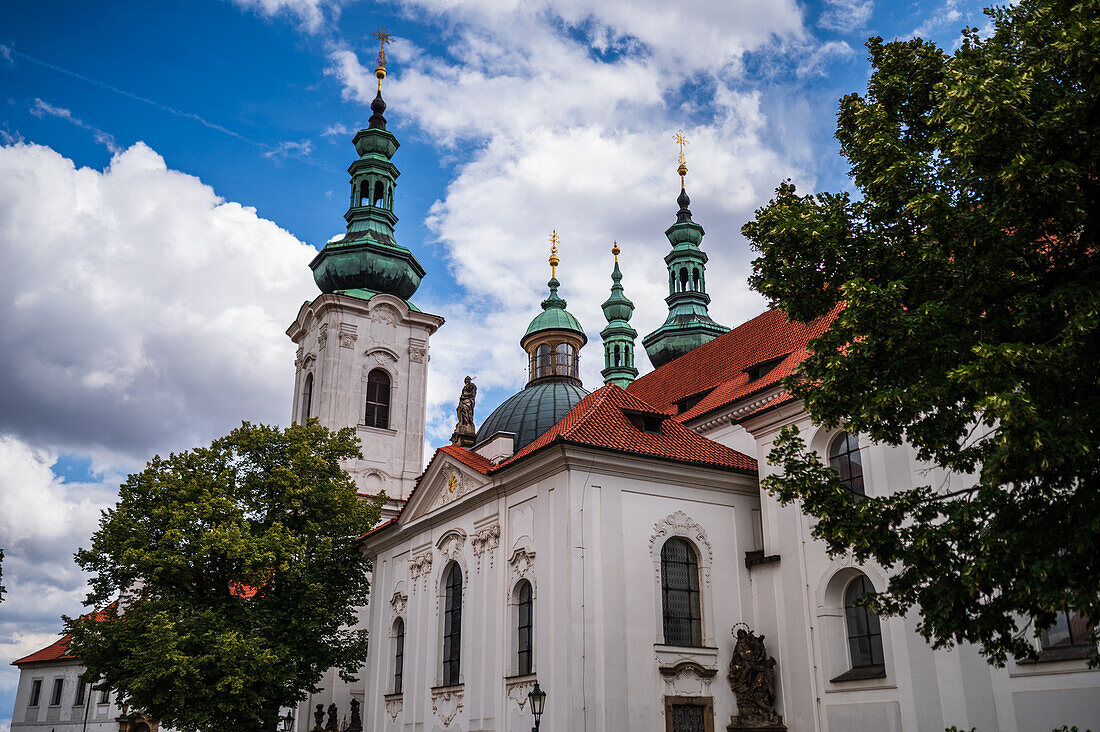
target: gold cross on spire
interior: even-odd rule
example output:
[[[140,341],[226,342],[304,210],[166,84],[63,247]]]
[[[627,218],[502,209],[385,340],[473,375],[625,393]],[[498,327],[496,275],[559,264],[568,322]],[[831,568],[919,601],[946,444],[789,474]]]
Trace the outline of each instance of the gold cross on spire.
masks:
[[[378,79],[378,90],[381,91],[381,84],[386,75],[386,58],[385,51],[386,45],[392,41],[391,34],[388,33],[385,26],[383,26],[371,35],[380,42],[380,47],[375,74]]]
[[[677,171],[681,178],[681,187],[684,188],[684,179],[687,172],[687,168],[684,156],[684,145],[689,144],[689,140],[684,135],[681,128],[674,137],[674,141],[679,144],[679,166]]]
[[[551,244],[551,254],[549,258],[549,263],[552,268],[552,279],[556,279],[556,267],[560,261],[557,254],[557,246],[560,241],[555,229],[549,237],[549,241]]]

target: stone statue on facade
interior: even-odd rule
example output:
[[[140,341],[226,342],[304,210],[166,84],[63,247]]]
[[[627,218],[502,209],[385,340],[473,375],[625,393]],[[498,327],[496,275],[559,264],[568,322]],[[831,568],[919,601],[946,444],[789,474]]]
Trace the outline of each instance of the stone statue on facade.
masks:
[[[728,677],[732,689],[736,698],[738,713],[731,718],[731,723],[727,728],[728,732],[775,730],[786,730],[781,718],[775,711],[775,658],[768,656],[764,643],[764,636],[757,636],[746,626],[735,630],[736,641]]]
[[[451,438],[451,444],[469,447],[474,444],[476,432],[473,419],[477,388],[473,381],[473,377],[466,375],[456,411],[457,417],[457,423]]]
[[[347,727],[347,732],[362,732],[363,726],[360,711],[360,704],[358,700],[353,698],[350,703],[351,713],[351,719],[349,724]]]
[[[324,709],[323,704],[317,704],[314,714],[315,722],[312,732],[323,732],[324,716]]]
[[[326,732],[338,732],[338,721],[337,717],[338,715],[336,703],[331,703],[328,708],[328,716],[325,728]]]

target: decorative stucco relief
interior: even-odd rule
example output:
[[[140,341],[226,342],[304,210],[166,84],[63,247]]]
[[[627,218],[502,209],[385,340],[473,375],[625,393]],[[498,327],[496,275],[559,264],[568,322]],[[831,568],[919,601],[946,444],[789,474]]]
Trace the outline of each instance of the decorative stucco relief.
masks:
[[[295,359],[294,363],[296,370],[300,370],[303,364],[304,360],[304,347],[299,347],[296,351]]]
[[[323,323],[319,325],[318,336],[318,343],[320,348],[325,348],[327,342],[328,334],[328,323]]]
[[[397,718],[401,713],[403,705],[402,694],[393,694],[385,696],[385,708],[387,713],[391,718],[391,723],[396,723]]]
[[[482,554],[487,554],[490,569],[493,565],[495,550],[499,547],[500,531],[500,527],[499,523],[494,523],[478,530],[471,539],[471,545],[475,556],[477,560],[476,565],[477,571],[480,571]]]
[[[418,580],[423,579],[423,584],[426,589],[433,562],[433,555],[430,549],[427,551],[412,557],[409,561],[409,570],[412,587],[414,594],[419,584]]]
[[[357,326],[349,323],[341,323],[339,326],[339,333],[340,347],[352,349],[357,338]]]
[[[529,694],[533,690],[535,681],[533,677],[510,681],[506,683],[506,693],[507,697],[516,703],[522,712],[529,698]]]
[[[711,681],[716,675],[716,670],[706,668],[695,662],[682,662],[670,667],[660,667],[659,669],[665,685],[664,694],[670,696],[709,696]]]
[[[427,358],[428,350],[425,344],[414,343],[410,343],[408,353],[410,361],[417,363],[423,363]]]
[[[432,710],[442,720],[444,727],[448,727],[463,708],[463,688],[448,687],[443,689],[438,688],[432,689]]]
[[[396,592],[391,599],[391,607],[394,615],[403,615],[407,605],[408,596],[400,592]]]
[[[533,574],[535,551],[525,546],[521,546],[515,550],[509,559],[509,563],[515,576],[518,578],[529,574]]]
[[[440,483],[437,487],[435,500],[429,510],[433,510],[449,503],[472,491],[475,486],[470,479],[455,469],[450,469],[441,478]]]
[[[370,338],[376,343],[391,344],[396,341],[396,327],[399,319],[396,311],[386,306],[379,306],[371,311],[370,318],[372,322]]]

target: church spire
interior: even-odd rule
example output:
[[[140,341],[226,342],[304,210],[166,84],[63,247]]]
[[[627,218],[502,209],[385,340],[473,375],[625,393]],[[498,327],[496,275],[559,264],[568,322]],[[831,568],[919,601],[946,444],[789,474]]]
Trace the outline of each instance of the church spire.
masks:
[[[601,305],[608,324],[601,332],[605,354],[605,367],[601,372],[604,378],[605,384],[615,384],[625,389],[637,376],[638,372],[634,364],[634,355],[636,332],[629,324],[634,308],[633,303],[625,297],[623,287],[621,283],[622,277],[618,262],[619,248],[616,241],[611,251],[614,257],[614,267],[612,273],[611,296]]]
[[[381,94],[382,82],[387,75],[385,49],[391,38],[384,27],[374,34],[380,44],[377,67],[378,91],[371,105],[372,114],[367,127],[358,131],[352,141],[359,156],[349,167],[351,190],[350,206],[345,216],[347,228],[344,237],[328,242],[310,265],[319,288],[326,293],[337,292],[367,299],[378,293],[388,293],[407,301],[417,289],[425,271],[409,250],[397,243],[394,229],[398,219],[394,212],[395,186],[400,173],[391,160],[400,145],[396,137],[386,129],[385,104]]]
[[[542,311],[531,322],[520,343],[529,356],[529,385],[540,380],[567,378],[580,384],[579,365],[579,351],[587,341],[587,337],[576,318],[566,310],[567,302],[557,294],[560,283],[556,277],[556,269],[560,262],[558,255],[559,237],[555,231],[550,235],[551,253],[548,261],[551,268],[551,277],[547,284],[551,293],[541,303]]]
[[[665,233],[673,248],[664,258],[669,272],[669,294],[665,300],[669,308],[669,313],[664,324],[643,339],[643,344],[655,368],[659,367],[730,330],[713,321],[708,312],[710,297],[706,292],[705,265],[708,260],[700,245],[705,232],[701,226],[693,221],[685,181],[688,170],[683,152],[684,145],[689,142],[680,130],[673,138],[679,145],[679,164],[677,171],[681,179],[681,189],[676,201],[679,207],[675,222]]]

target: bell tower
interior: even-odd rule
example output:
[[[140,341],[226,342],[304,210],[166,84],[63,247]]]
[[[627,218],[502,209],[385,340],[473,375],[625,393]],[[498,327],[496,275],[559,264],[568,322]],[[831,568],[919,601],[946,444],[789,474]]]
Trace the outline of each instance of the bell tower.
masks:
[[[635,363],[635,339],[638,332],[628,324],[634,309],[633,303],[626,297],[621,283],[622,277],[618,261],[620,250],[616,241],[613,245],[614,266],[612,277],[611,295],[601,306],[608,324],[601,332],[605,354],[605,367],[601,372],[607,385],[613,383],[625,389],[637,377],[638,373]]]
[[[700,246],[704,233],[703,227],[693,221],[689,208],[690,200],[685,187],[685,177],[688,171],[683,154],[683,146],[688,143],[681,130],[675,137],[680,147],[678,174],[681,178],[681,191],[676,200],[679,207],[676,222],[664,232],[673,248],[664,258],[669,272],[669,294],[665,300],[670,312],[662,325],[643,339],[643,344],[653,365],[657,368],[727,332],[729,328],[712,321],[708,312],[710,297],[706,291],[705,266],[708,258]]]
[[[426,272],[411,251],[397,242],[395,234],[394,194],[399,171],[391,161],[400,143],[386,127],[382,82],[386,75],[384,48],[389,36],[382,31],[376,35],[382,44],[377,67],[378,89],[367,128],[359,131],[352,140],[359,157],[349,166],[351,197],[345,235],[326,244],[310,264],[321,295],[303,305],[287,333],[297,347],[292,419],[300,423],[312,417],[332,429],[353,427],[361,441],[363,458],[345,465],[361,493],[374,495],[384,490],[391,500],[383,510],[384,517],[393,516],[408,496],[422,470],[429,338],[443,323],[442,317],[421,312],[410,300]]]

